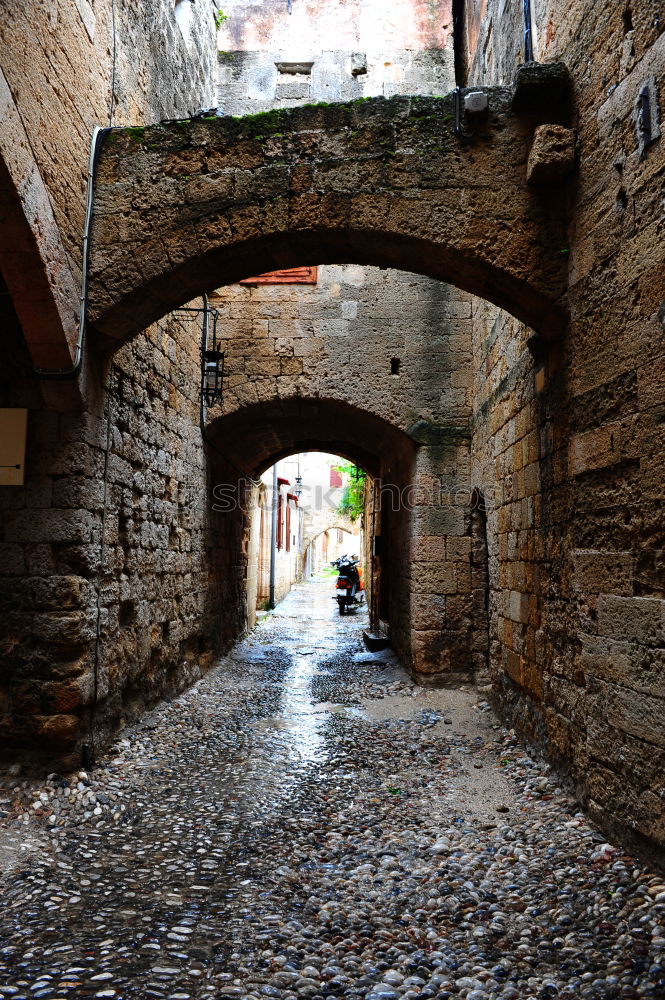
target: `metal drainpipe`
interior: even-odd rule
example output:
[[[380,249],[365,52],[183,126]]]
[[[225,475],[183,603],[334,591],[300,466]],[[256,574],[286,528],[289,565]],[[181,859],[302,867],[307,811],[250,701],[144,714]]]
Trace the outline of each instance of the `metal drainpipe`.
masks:
[[[467,83],[467,58],[465,39],[465,0],[453,0],[452,8],[453,20],[453,41],[455,82],[457,87],[465,87]]]
[[[376,525],[377,519],[376,515],[378,499],[377,481],[375,478],[372,483],[371,535],[371,539],[369,551],[370,555],[371,585],[371,597],[369,611],[370,632],[377,633],[379,620],[378,613],[377,570],[377,557],[374,553],[374,540],[376,536]]]
[[[534,58],[533,53],[533,45],[531,21],[531,4],[530,0],[523,0],[524,14],[524,56],[525,62],[532,62]]]
[[[40,379],[63,380],[74,379],[78,376],[83,357],[83,350],[87,326],[89,251],[90,233],[94,208],[94,185],[96,165],[103,141],[111,129],[95,126],[92,133],[87,178],[86,204],[82,251],[82,271],[79,307],[79,326],[73,364],[69,367],[51,369],[39,367],[33,370]]]
[[[276,605],[275,598],[276,557],[277,533],[278,483],[278,476],[277,463],[273,467],[272,501],[271,522],[271,541],[270,564],[269,605],[270,610],[274,609]]]

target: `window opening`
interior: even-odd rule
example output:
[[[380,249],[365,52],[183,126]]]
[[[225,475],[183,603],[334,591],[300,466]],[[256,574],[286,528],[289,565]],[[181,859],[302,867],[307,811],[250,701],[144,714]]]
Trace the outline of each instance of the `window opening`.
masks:
[[[277,523],[277,527],[276,548],[280,550],[283,546],[284,504],[282,493],[278,494]]]
[[[318,267],[303,267],[288,269],[278,270],[241,280],[238,284],[251,286],[287,284],[316,284],[318,279]]]
[[[192,6],[193,0],[176,0],[174,11],[176,21],[183,37],[186,42],[190,41]]]

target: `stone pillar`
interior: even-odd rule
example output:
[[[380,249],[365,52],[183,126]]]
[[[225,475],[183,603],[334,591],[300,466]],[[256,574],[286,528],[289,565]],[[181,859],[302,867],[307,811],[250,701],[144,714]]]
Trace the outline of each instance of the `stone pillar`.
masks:
[[[473,667],[471,648],[472,585],[471,576],[471,538],[469,532],[469,495],[468,485],[469,445],[462,435],[448,432],[449,443],[425,445],[418,450],[413,493],[412,534],[410,554],[411,599],[412,669],[422,683],[436,684],[468,675]]]

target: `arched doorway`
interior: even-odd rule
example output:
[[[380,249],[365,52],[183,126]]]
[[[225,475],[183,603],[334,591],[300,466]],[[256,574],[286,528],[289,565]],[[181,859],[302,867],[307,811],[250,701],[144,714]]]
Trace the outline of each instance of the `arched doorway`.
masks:
[[[321,451],[340,455],[366,470],[380,503],[372,510],[371,549],[375,563],[368,574],[375,582],[376,591],[372,598],[385,615],[393,643],[408,665],[414,658],[410,613],[412,599],[410,574],[405,569],[403,554],[412,543],[412,517],[422,515],[423,503],[414,503],[410,492],[420,476],[424,456],[414,440],[398,428],[368,412],[336,400],[298,398],[270,400],[214,419],[209,426],[213,507],[211,534],[214,541],[212,574],[216,579],[225,581],[225,608],[235,608],[235,623],[232,617],[225,622],[226,638],[233,638],[247,619],[247,579],[250,538],[249,511],[255,509],[259,475],[279,459],[298,452]],[[421,651],[415,670],[426,666],[425,652]],[[390,518],[390,534],[383,534]],[[430,669],[438,669],[439,664],[432,662]]]
[[[343,554],[355,554],[360,552],[362,544],[359,534],[352,533],[348,527],[332,526],[321,531],[316,535],[307,540],[303,555],[303,574],[306,579],[319,574],[322,568],[332,560]]]

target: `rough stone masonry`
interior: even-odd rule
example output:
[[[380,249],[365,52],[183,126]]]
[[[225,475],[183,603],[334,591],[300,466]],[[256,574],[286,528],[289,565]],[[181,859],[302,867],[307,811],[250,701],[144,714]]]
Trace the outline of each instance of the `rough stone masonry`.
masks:
[[[403,269],[408,265],[472,292],[480,290],[538,330],[551,333],[561,327],[560,301],[565,291],[565,265],[558,250],[563,238],[563,204],[558,191],[537,198],[527,189],[524,177],[531,133],[511,107],[511,92],[497,88],[488,93],[491,112],[464,145],[454,131],[453,97],[369,99],[343,104],[283,109],[238,119],[211,116],[200,120],[112,132],[105,141],[99,158],[91,248],[90,321],[107,342],[118,342],[186,298],[218,285],[221,273],[227,282],[307,260],[332,263],[354,258]]]
[[[466,453],[455,456],[436,426],[392,423],[378,393],[361,410],[383,453],[394,445],[404,474],[410,455],[430,454],[438,478],[445,468],[485,497],[485,521],[458,535],[443,525],[419,535],[432,597],[444,598],[436,635],[443,635],[450,606],[472,623],[466,634],[482,649],[484,620],[489,624],[491,695],[509,720],[568,774],[593,814],[646,849],[665,843],[663,495],[663,279],[665,260],[662,205],[663,17],[656,0],[601,8],[588,0],[533,0],[533,52],[541,63],[566,65],[573,86],[556,91],[556,72],[516,68],[524,59],[523,5],[467,4],[454,30],[457,83],[490,89],[489,118],[462,118],[463,140],[455,136],[452,98],[399,98],[303,109],[242,121],[190,122],[190,114],[211,104],[196,50],[179,32],[170,4],[123,9],[113,95],[110,4],[42,4],[24,3],[11,25],[2,18],[2,236],[14,255],[2,258],[2,401],[29,409],[26,487],[2,492],[3,625],[2,730],[8,742],[74,762],[91,734],[94,704],[100,742],[149,696],[186,681],[241,627],[244,562],[241,525],[217,523],[207,503],[215,461],[206,468],[196,423],[198,324],[165,318],[159,329],[142,327],[204,291],[259,271],[306,264],[390,266],[456,282],[470,298],[471,402]],[[149,128],[120,134],[107,148],[99,182],[114,187],[113,198],[98,200],[106,255],[91,277],[99,338],[89,337],[82,376],[71,385],[40,383],[31,371],[40,334],[23,308],[21,276],[34,264],[40,280],[74,315],[88,140],[93,123],[106,123],[112,105],[116,123]],[[270,418],[278,441],[293,441],[304,410],[277,397],[260,401],[264,416],[248,426],[252,445]],[[261,392],[302,385],[309,375],[296,371],[295,337],[288,333],[277,380],[261,379]],[[339,399],[319,411],[312,396],[307,413],[318,436],[330,440],[343,419]],[[17,115],[24,125],[26,158],[8,158]],[[454,563],[469,566],[461,591],[452,593],[447,556],[454,550]],[[359,42],[353,52],[375,80],[377,53]],[[202,37],[214,38],[213,13],[196,4]],[[419,5],[410,23],[423,32],[435,5]],[[250,412],[247,391],[238,383],[239,415]],[[487,537],[487,587],[478,564]],[[409,541],[404,523],[393,536],[401,547]],[[181,124],[155,126],[166,115]],[[126,161],[129,175],[113,174]]]

